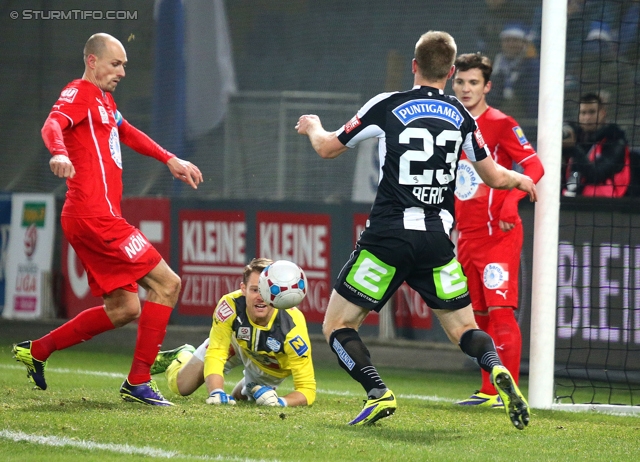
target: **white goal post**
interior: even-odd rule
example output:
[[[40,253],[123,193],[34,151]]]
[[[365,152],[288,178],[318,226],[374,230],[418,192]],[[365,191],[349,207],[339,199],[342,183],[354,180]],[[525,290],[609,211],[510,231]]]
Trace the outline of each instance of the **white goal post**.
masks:
[[[540,63],[540,76],[537,150],[546,172],[537,186],[538,201],[535,207],[533,254],[530,345],[529,402],[533,408],[548,409],[552,407],[554,386],[558,243],[560,195],[561,147],[564,91],[567,3],[555,0],[543,0]]]
[[[538,185],[538,201],[535,207],[531,312],[529,388],[528,399],[532,408],[560,410],[634,414],[640,414],[640,406],[599,404],[560,404],[555,402],[554,389],[558,270],[561,153],[564,93],[567,11],[567,1],[543,0],[540,56],[541,60],[538,117],[538,133],[537,144],[538,152],[545,169],[545,174]]]

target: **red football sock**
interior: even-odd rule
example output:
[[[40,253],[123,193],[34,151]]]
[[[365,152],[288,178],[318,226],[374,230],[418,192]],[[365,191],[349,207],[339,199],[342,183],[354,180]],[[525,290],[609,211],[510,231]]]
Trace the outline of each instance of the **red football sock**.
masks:
[[[69,347],[88,340],[101,333],[114,329],[115,327],[107,315],[103,305],[84,310],[75,317],[43,337],[32,342],[31,352],[33,357],[41,361],[45,361],[54,351],[65,349]]]
[[[159,351],[166,332],[166,328],[172,311],[172,307],[167,306],[152,302],[146,301],[143,306],[141,315],[139,319],[137,338],[132,365],[128,378],[130,384],[137,385],[147,382],[151,379],[150,373],[150,369]]]
[[[481,369],[481,375],[482,381],[481,387],[479,391],[486,394],[491,395],[498,394],[490,379],[490,374],[483,369]],[[477,324],[479,328],[486,332],[494,339],[492,330],[491,332],[490,315],[481,315],[475,314],[475,319]],[[495,344],[495,338],[494,341]]]
[[[508,308],[504,309],[495,309],[490,312],[490,322],[493,332],[493,336],[499,356],[503,364],[509,371],[517,384],[519,380],[522,340],[521,333],[513,309]]]
[[[488,333],[489,323],[489,316],[487,315],[480,315],[476,313],[474,313],[474,317],[477,324],[480,329]]]

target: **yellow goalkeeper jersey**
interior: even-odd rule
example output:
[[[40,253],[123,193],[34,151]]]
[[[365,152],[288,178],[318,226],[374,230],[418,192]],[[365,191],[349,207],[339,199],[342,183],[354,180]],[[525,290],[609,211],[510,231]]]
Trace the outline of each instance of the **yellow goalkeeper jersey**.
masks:
[[[215,374],[224,375],[224,366],[229,356],[230,344],[242,350],[242,357],[245,367],[259,368],[264,374],[283,379],[292,374],[295,390],[305,395],[308,406],[314,402],[316,393],[316,384],[311,353],[311,345],[305,319],[303,313],[295,307],[284,310],[274,309],[273,315],[267,326],[259,326],[250,321],[246,313],[246,300],[240,289],[222,297],[214,310],[212,327],[210,332],[209,345],[205,355],[204,376]]]

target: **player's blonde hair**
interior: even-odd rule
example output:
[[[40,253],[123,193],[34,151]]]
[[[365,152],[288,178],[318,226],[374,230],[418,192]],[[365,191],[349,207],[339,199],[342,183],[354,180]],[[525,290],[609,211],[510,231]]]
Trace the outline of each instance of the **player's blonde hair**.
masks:
[[[428,81],[435,82],[446,78],[454,62],[457,51],[457,46],[454,39],[449,33],[441,31],[428,31],[420,37],[416,44],[414,58],[415,58],[420,75]]]
[[[243,271],[243,283],[246,285],[252,273],[255,272],[261,273],[266,267],[273,263],[273,261],[269,259],[265,258],[253,258],[245,267]]]

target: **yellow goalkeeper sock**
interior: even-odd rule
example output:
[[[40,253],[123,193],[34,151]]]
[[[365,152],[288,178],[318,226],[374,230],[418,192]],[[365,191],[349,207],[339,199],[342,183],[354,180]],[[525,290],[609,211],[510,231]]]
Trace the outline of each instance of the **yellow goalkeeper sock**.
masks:
[[[183,351],[178,354],[176,359],[170,364],[165,372],[166,377],[168,382],[169,389],[176,394],[180,395],[181,394],[178,388],[177,381],[179,372],[185,364],[189,362],[189,361],[193,355],[190,351]]]

